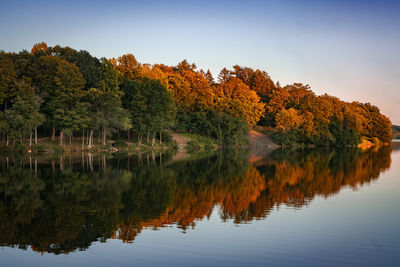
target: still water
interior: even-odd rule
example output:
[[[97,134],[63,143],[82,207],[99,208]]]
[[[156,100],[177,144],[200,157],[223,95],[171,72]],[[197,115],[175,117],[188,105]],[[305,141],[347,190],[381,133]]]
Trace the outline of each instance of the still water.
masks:
[[[102,156],[84,155],[77,157],[32,158],[0,157],[0,266],[43,266],[186,265],[243,265],[323,265],[400,266],[400,149],[386,147],[364,152],[353,150],[338,151],[316,150],[298,152],[277,150],[267,155],[252,155],[244,151],[233,151],[207,156],[194,156],[178,160],[172,155],[126,155]]]

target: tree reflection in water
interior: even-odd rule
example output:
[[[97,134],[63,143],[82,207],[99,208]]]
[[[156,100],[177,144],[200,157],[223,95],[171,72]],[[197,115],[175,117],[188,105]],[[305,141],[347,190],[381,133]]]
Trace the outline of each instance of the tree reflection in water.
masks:
[[[317,196],[327,197],[338,192],[345,186],[356,188],[379,177],[379,173],[391,166],[390,147],[383,148],[362,152],[358,150],[328,151],[315,150],[307,151],[276,151],[266,158],[249,161],[248,153],[244,152],[230,151],[204,158],[173,162],[170,155],[140,154],[132,156],[116,155],[110,157],[87,154],[77,157],[62,156],[50,159],[1,157],[0,190],[0,245],[17,247],[23,249],[30,247],[35,251],[59,254],[79,250],[85,250],[95,241],[105,242],[108,238],[116,238],[126,242],[133,242],[136,236],[144,229],[155,229],[168,225],[174,224],[184,231],[190,227],[194,228],[197,221],[209,217],[215,206],[220,207],[221,220],[232,220],[237,224],[267,217],[269,213],[275,206],[283,204],[297,208],[307,204]]]

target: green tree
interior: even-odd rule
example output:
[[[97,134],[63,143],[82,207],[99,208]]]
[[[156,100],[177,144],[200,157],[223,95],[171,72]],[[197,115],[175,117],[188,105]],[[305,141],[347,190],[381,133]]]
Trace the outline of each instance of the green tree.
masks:
[[[88,96],[88,100],[91,104],[91,108],[90,115],[92,123],[92,127],[89,138],[89,147],[93,146],[93,133],[94,129],[98,129],[103,145],[106,145],[107,135],[118,130],[129,130],[131,127],[131,120],[128,111],[122,108],[121,98],[123,94],[119,87],[119,78],[118,74],[114,69],[112,63],[105,59],[101,59],[102,67],[101,78],[96,88],[90,88]]]
[[[162,133],[163,131],[172,127],[175,119],[176,112],[173,98],[164,85],[159,82],[161,81],[144,78],[140,80],[133,80],[125,82],[122,87],[125,94],[123,103],[125,108],[129,110],[132,116],[132,124],[133,128],[138,134],[138,142],[141,143],[142,139],[142,135],[146,132],[153,137],[152,145],[154,146],[156,132],[160,134],[160,144],[162,141]]]
[[[66,122],[68,119],[66,116],[68,110],[73,109],[85,94],[83,90],[85,83],[82,75],[77,66],[64,60],[54,57],[46,56],[42,56],[33,64],[31,72],[33,82],[37,92],[42,98],[44,100],[42,109],[47,118],[47,120],[52,126],[52,140],[55,140],[56,127],[60,128],[60,143],[62,146],[63,138],[63,130],[66,129]]]
[[[30,139],[29,145],[32,146],[32,136],[33,130],[35,133],[35,142],[37,145],[37,127],[41,125],[44,121],[44,115],[39,112],[41,101],[40,97],[34,95],[27,97],[21,97],[18,95],[13,101],[13,106],[9,113],[9,131],[11,138],[16,139],[20,139],[22,144],[22,138],[29,135]]]

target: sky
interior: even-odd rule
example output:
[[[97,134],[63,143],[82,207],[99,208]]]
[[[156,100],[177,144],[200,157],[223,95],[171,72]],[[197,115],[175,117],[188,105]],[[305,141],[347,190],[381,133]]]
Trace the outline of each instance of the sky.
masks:
[[[195,0],[191,1],[100,1],[40,1],[2,1],[0,9],[0,50],[18,52],[24,49],[30,50],[34,43],[45,41],[50,47],[57,44],[87,51],[97,57],[117,57],[131,52],[142,63],[175,65],[184,59],[195,63],[199,68],[208,69],[216,76],[222,68],[237,65],[266,70],[274,81],[278,81],[283,85],[299,82],[310,85],[314,93],[334,95],[346,101],[370,102],[375,105],[396,124],[400,126],[400,1],[343,1],[290,0],[242,1]]]

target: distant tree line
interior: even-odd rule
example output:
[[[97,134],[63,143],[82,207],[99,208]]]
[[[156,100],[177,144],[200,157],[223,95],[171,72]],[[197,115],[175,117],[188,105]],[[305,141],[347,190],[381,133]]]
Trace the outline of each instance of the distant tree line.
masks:
[[[67,137],[81,136],[82,146],[93,148],[95,137],[104,146],[110,136],[121,138],[135,138],[139,145],[143,142],[154,144],[157,137],[162,143],[162,133],[168,129],[199,132],[215,138],[221,146],[241,144],[249,128],[258,124],[273,127],[279,134],[277,140],[283,143],[298,142],[313,144],[358,144],[361,136],[374,137],[386,143],[391,139],[391,121],[380,113],[378,108],[369,104],[347,103],[328,95],[316,96],[309,87],[301,84],[294,84],[283,87],[274,83],[266,72],[234,65],[233,70],[222,69],[216,82],[209,71],[197,70],[196,64],[190,64],[185,60],[173,67],[160,64],[151,65],[139,63],[132,54],[110,59],[93,57],[86,51],[78,51],[68,47],[49,47],[43,42],[34,45],[31,52],[8,53],[0,52],[0,100],[1,106],[0,125],[1,145],[7,146],[25,142],[29,137],[29,144],[37,144],[39,137],[49,137],[55,141],[57,135],[61,146]]]

